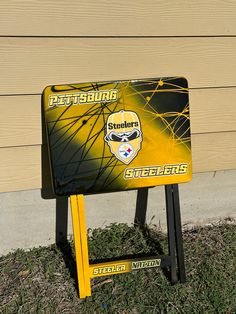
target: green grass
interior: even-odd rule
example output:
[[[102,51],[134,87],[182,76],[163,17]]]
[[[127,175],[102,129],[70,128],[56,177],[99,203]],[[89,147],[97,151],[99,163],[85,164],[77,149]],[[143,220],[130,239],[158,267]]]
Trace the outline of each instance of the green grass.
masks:
[[[0,313],[153,313],[236,313],[236,273],[235,269],[236,255],[236,224],[226,222],[215,225],[184,231],[184,244],[186,260],[187,283],[171,286],[160,269],[140,270],[132,273],[106,277],[101,277],[92,281],[92,297],[82,301],[78,297],[73,246],[71,242],[60,249],[54,245],[47,247],[36,248],[29,251],[18,250],[0,258]],[[107,228],[89,231],[89,253],[92,260],[115,257],[130,254],[167,252],[167,243],[166,236],[152,227],[143,234],[139,229],[122,224],[114,224]]]

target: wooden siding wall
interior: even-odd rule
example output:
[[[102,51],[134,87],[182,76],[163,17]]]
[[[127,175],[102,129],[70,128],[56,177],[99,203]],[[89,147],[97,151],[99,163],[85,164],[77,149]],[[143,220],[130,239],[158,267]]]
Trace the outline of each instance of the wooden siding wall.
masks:
[[[144,78],[159,76],[168,76],[183,75],[188,79],[190,87],[190,100],[192,123],[193,163],[194,172],[212,171],[236,168],[236,1],[228,0],[180,0],[176,1],[166,0],[113,0],[53,1],[1,0],[0,5],[0,178],[0,192],[41,188],[41,93],[45,86],[53,84],[114,79]]]

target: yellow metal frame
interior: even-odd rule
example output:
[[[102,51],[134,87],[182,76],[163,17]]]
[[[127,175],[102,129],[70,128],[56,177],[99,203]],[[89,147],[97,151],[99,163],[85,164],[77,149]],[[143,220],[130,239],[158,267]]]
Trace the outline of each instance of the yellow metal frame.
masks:
[[[138,258],[126,260],[121,260],[95,264],[89,265],[88,246],[86,225],[85,216],[84,199],[84,195],[71,195],[70,198],[72,218],[74,237],[77,272],[80,298],[85,298],[91,295],[91,278],[103,276],[113,275],[130,272],[133,270],[156,267],[161,266],[161,257],[159,256],[143,258]],[[165,265],[170,265],[169,259]]]
[[[79,286],[80,298],[84,298],[91,295],[91,286],[90,281],[89,264],[88,251],[87,236],[86,223],[85,218],[84,199],[84,195],[71,195],[70,198],[71,206],[72,218],[74,237],[75,249],[76,257],[77,273]]]

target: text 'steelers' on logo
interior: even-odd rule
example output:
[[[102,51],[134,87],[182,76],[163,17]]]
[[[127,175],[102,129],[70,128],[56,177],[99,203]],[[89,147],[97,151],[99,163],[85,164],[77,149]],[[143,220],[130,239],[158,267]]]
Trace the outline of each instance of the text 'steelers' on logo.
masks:
[[[142,137],[141,124],[138,116],[134,111],[129,111],[121,110],[121,111],[113,113],[108,117],[106,125],[106,135],[104,139],[108,144],[110,148],[111,153],[118,159],[123,163],[128,164],[136,157],[138,153],[141,148]]]

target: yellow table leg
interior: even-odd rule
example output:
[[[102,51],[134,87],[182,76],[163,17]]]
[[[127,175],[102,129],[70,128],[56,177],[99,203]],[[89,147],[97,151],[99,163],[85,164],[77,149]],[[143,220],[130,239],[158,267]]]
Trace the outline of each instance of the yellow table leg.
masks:
[[[89,269],[88,247],[87,240],[87,235],[85,218],[84,201],[84,195],[72,195],[70,197],[72,216],[73,229],[75,246],[76,260],[78,279],[79,284],[80,298],[84,298],[87,296],[91,296],[90,274]]]
[[[87,232],[86,225],[85,213],[84,202],[84,195],[77,195],[77,199],[79,210],[79,216],[81,233],[82,253],[83,262],[84,270],[84,279],[86,296],[91,296],[91,287],[90,276],[89,265],[88,246]]]

